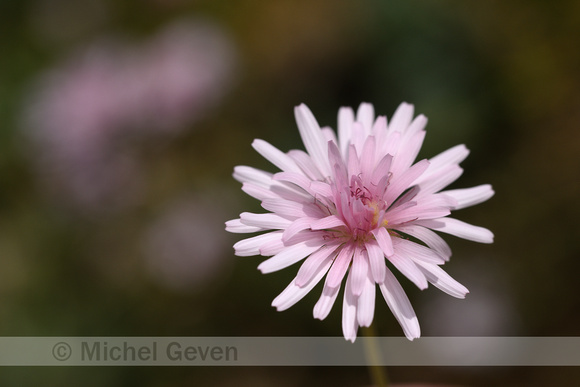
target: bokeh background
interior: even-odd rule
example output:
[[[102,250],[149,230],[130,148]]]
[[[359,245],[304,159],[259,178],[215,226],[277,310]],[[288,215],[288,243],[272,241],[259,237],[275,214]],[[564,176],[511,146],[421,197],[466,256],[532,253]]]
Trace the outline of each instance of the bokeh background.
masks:
[[[303,148],[293,119],[293,106],[305,102],[321,124],[336,127],[337,108],[371,101],[379,114],[390,116],[401,101],[408,101],[429,118],[428,135],[420,157],[429,157],[462,142],[471,150],[456,188],[491,183],[497,194],[489,202],[456,213],[456,218],[492,229],[497,241],[489,246],[445,236],[455,253],[445,269],[471,290],[466,300],[456,300],[432,288],[422,292],[402,280],[421,322],[423,336],[580,336],[580,299],[578,291],[580,219],[580,1],[365,1],[0,0],[0,336],[341,336],[341,302],[323,323],[310,317],[319,289],[289,310],[278,314],[269,304],[296,273],[293,269],[262,276],[256,269],[260,257],[235,258],[231,245],[243,236],[226,234],[223,223],[244,211],[259,211],[259,203],[243,193],[231,174],[235,164],[275,170],[249,146],[254,138],[263,138],[283,150]],[[371,383],[366,369],[357,367],[235,368],[2,368],[0,385],[169,386],[272,386],[317,385],[363,386]],[[467,368],[395,367],[388,370],[393,383],[423,382],[473,386],[572,386],[580,383],[580,370],[574,367]],[[374,324],[379,335],[399,336],[402,332],[379,296]]]

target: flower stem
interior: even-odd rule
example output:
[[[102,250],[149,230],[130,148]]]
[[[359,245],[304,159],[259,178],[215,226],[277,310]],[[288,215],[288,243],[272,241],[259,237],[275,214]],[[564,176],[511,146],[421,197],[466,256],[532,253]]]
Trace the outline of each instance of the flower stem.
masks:
[[[364,341],[365,353],[372,382],[375,387],[388,387],[389,385],[387,376],[386,367],[379,365],[381,362],[381,355],[375,338],[376,336],[375,330],[372,323],[370,327],[362,327],[362,332],[366,339]]]

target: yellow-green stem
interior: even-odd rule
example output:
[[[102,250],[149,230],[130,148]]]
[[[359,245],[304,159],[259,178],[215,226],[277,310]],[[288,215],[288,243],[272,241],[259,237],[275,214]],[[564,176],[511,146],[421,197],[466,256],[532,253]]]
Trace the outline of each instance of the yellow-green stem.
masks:
[[[381,363],[381,355],[375,338],[376,336],[375,332],[372,323],[370,327],[361,327],[366,340],[364,342],[365,350],[365,354],[372,382],[375,387],[388,387],[389,385],[387,376],[386,367],[380,365]]]

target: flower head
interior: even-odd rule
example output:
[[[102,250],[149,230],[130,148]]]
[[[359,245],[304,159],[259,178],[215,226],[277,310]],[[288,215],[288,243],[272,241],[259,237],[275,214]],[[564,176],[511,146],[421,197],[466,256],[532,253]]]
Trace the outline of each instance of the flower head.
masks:
[[[262,207],[271,212],[262,214],[242,213],[240,218],[226,222],[226,230],[237,233],[268,232],[237,242],[234,247],[237,256],[261,255],[272,256],[257,267],[264,273],[274,272],[303,261],[294,280],[271,304],[279,311],[289,308],[301,299],[326,276],[321,296],[314,308],[314,317],[322,320],[329,314],[346,275],[343,304],[342,325],[345,338],[354,342],[359,326],[369,326],[373,321],[376,284],[409,340],[420,337],[420,329],[416,315],[404,291],[389,268],[395,268],[421,289],[427,288],[428,282],[456,298],[464,298],[469,291],[440,268],[452,255],[449,246],[434,230],[482,243],[493,243],[493,234],[488,230],[448,217],[451,211],[473,205],[489,199],[494,193],[490,185],[483,185],[472,188],[440,191],[461,176],[459,164],[469,153],[464,145],[456,146],[428,160],[415,161],[425,136],[426,117],[420,115],[413,119],[414,106],[402,103],[388,123],[386,117],[374,117],[373,105],[362,103],[355,115],[351,108],[341,108],[338,115],[338,138],[330,128],[321,129],[310,110],[303,104],[295,108],[295,116],[306,151],[294,150],[284,153],[263,140],[255,140],[252,145],[264,157],[282,171],[274,174],[244,166],[235,167],[234,177],[243,183],[242,190],[262,202]]]

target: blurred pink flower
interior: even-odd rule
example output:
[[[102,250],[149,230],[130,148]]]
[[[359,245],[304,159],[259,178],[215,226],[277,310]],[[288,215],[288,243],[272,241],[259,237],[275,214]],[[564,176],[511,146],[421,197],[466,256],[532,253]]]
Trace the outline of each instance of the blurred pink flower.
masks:
[[[147,261],[147,265],[153,279],[163,286],[176,291],[193,291],[201,289],[224,277],[224,272],[231,268],[231,260],[225,250],[228,241],[222,227],[225,216],[225,206],[217,208],[211,204],[216,197],[222,195],[216,190],[212,190],[211,194],[197,195],[177,200],[170,204],[153,223],[145,234],[142,244]]]
[[[220,28],[207,22],[181,21],[170,25],[148,41],[140,44],[133,44],[111,39],[98,42],[69,59],[65,64],[43,75],[33,91],[26,109],[25,126],[36,148],[33,156],[50,186],[82,208],[99,210],[134,200],[140,189],[139,160],[130,152],[136,138],[170,136],[183,131],[202,116],[220,100],[231,84],[235,57],[232,44]]]
[[[262,255],[271,257],[257,267],[264,273],[277,271],[305,259],[293,281],[272,303],[279,311],[289,308],[301,299],[326,275],[322,295],[314,308],[314,317],[322,320],[328,315],[337,297],[343,278],[347,276],[344,294],[342,325],[344,337],[354,342],[359,326],[370,326],[374,316],[376,284],[409,340],[421,336],[416,315],[402,287],[386,265],[385,259],[422,290],[430,283],[454,297],[464,298],[468,290],[440,268],[451,256],[450,247],[433,230],[484,243],[493,242],[493,234],[488,230],[447,217],[452,211],[488,200],[494,193],[489,184],[466,189],[440,191],[459,177],[463,171],[458,165],[469,153],[463,144],[450,149],[431,159],[414,162],[424,140],[427,120],[422,114],[413,120],[414,106],[402,103],[387,126],[386,116],[375,118],[372,104],[361,104],[356,116],[351,108],[341,108],[338,118],[338,138],[330,128],[321,128],[308,108],[304,104],[295,108],[296,121],[307,152],[296,150],[284,153],[263,140],[254,140],[253,147],[283,172],[273,174],[245,166],[235,167],[234,177],[242,183],[244,191],[262,202],[262,208],[272,212],[263,214],[241,213],[240,218],[226,222],[226,229],[231,232],[246,233],[275,230],[237,242],[234,247],[238,256]]]

